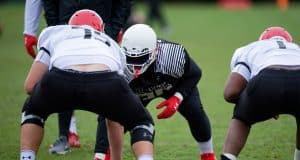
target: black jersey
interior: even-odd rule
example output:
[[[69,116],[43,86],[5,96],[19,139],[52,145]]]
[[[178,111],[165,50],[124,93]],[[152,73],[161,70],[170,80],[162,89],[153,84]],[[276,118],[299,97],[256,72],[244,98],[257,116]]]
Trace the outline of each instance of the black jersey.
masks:
[[[128,72],[125,71],[127,78],[132,89],[143,101],[149,101],[157,97],[163,96],[171,96],[176,92],[180,92],[184,98],[189,95],[192,89],[195,88],[201,76],[201,70],[197,65],[189,56],[186,50],[183,45],[163,40],[157,40],[157,56],[156,60],[152,63],[146,71],[137,78],[136,78]]]
[[[105,32],[114,39],[116,39],[118,34],[120,30],[125,24],[130,14],[130,10],[132,5],[132,0],[75,0],[43,0],[46,21],[49,26],[61,24],[67,24],[70,18],[77,10],[84,9],[89,9],[93,10],[99,14],[103,20],[105,24]]]

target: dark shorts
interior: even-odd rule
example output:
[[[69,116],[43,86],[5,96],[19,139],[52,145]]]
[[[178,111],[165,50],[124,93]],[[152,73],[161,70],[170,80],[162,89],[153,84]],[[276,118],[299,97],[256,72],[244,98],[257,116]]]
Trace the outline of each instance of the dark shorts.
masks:
[[[234,112],[234,118],[241,120],[250,126],[255,123],[269,119],[276,115],[281,114],[289,114],[293,115],[298,119],[300,116],[300,70],[271,69],[268,68],[263,70],[256,76],[250,80],[246,88],[242,93],[238,102],[235,107]]]
[[[114,121],[118,122],[127,128],[132,129],[135,125],[153,123],[151,116],[143,106],[138,97],[132,92],[124,78],[120,76],[115,72],[81,72],[60,70],[55,68],[46,73],[41,82],[37,84],[32,93],[25,103],[23,109],[27,115],[30,114],[36,115],[46,120],[50,114],[60,112],[77,109],[89,111],[103,116]]]

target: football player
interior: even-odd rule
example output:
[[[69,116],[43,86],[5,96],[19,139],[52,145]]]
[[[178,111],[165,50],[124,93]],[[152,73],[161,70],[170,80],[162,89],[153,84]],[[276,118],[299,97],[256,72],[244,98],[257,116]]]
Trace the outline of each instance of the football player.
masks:
[[[237,49],[233,55],[231,62],[231,73],[227,81],[224,91],[224,98],[227,102],[235,104],[233,115],[224,144],[223,153],[220,160],[236,160],[238,156],[245,144],[250,131],[251,126],[255,124],[269,119],[280,114],[288,114],[292,115],[296,118],[297,126],[295,160],[300,160],[300,134],[299,129],[300,123],[300,103],[299,99],[300,95],[300,49],[298,45],[294,43],[291,35],[283,27],[269,27],[260,36],[258,41],[253,42]]]
[[[155,32],[150,26],[143,24],[137,24],[128,28],[125,32],[122,39],[121,46],[126,55],[126,63],[127,67],[125,71],[127,79],[131,88],[139,97],[146,107],[151,100],[160,97],[167,99],[156,106],[157,109],[164,109],[161,113],[157,115],[157,119],[167,119],[174,115],[177,111],[186,119],[193,137],[198,145],[200,160],[216,160],[213,147],[210,122],[205,112],[201,102],[197,85],[201,77],[201,70],[189,55],[183,45],[176,43],[158,39]],[[102,147],[100,139],[96,142],[96,147]],[[103,130],[100,129],[97,135],[98,136],[102,135]]]
[[[83,1],[73,0],[63,1],[51,0],[26,0],[25,8],[24,25],[24,41],[26,50],[29,55],[34,58],[36,56],[35,49],[37,42],[36,36],[38,29],[41,12],[44,8],[44,14],[47,25],[51,26],[63,24],[67,24],[69,19],[76,10],[83,9],[91,9],[97,12],[102,18],[105,24],[105,31],[112,39],[117,40],[117,36],[121,28],[125,27],[125,23],[130,14],[131,4],[132,6],[132,0],[113,0],[115,1],[107,0],[100,1],[96,0]],[[70,149],[70,147],[80,147],[80,140],[77,132],[75,120],[75,116],[72,116],[73,112],[68,110],[67,112],[58,113],[59,132],[59,136],[57,140],[52,144],[49,150],[49,153],[63,154],[67,153]],[[101,153],[98,158],[105,156],[109,159],[109,155],[106,150],[101,150],[95,150]]]
[[[29,96],[24,104],[22,111],[21,132],[21,142],[20,160],[35,160],[36,155],[43,138],[44,124],[49,114],[70,110],[78,109],[93,112],[101,115],[109,119],[108,126],[109,139],[111,146],[111,158],[115,160],[122,160],[122,144],[119,140],[122,138],[123,132],[121,125],[130,130],[132,149],[137,160],[153,160],[153,154],[154,125],[151,117],[142,104],[132,91],[124,78],[125,56],[121,51],[119,45],[107,35],[103,33],[104,25],[101,17],[95,12],[91,10],[78,10],[69,20],[69,25],[61,25],[45,28],[39,37],[38,44],[38,55],[33,63],[25,82],[25,89]],[[111,95],[118,97],[118,101],[114,100]]]

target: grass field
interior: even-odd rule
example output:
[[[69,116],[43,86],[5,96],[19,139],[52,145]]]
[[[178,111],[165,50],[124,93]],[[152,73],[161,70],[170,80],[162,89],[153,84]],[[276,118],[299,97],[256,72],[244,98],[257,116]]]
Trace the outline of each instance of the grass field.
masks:
[[[273,4],[254,5],[250,10],[242,11],[229,11],[221,9],[213,5],[203,4],[166,4],[165,9],[166,16],[172,27],[171,35],[163,35],[158,32],[161,37],[184,44],[190,54],[201,67],[203,71],[203,76],[198,86],[200,91],[203,104],[208,115],[211,120],[215,151],[218,156],[221,152],[224,139],[231,116],[233,106],[223,100],[223,89],[229,70],[230,59],[235,48],[257,39],[260,33],[268,26],[279,25],[287,28],[294,37],[295,42],[299,42],[300,38],[300,4],[292,4],[289,10],[282,12]],[[11,160],[19,158],[19,134],[20,112],[26,95],[23,89],[23,83],[31,64],[32,60],[25,52],[23,45],[23,4],[6,4],[0,6],[0,22],[3,27],[3,32],[0,38],[0,141],[0,160]],[[292,159],[295,146],[295,121],[291,116],[282,115],[278,121],[270,120],[253,126],[252,130],[247,143],[239,158],[243,160],[283,160]],[[185,120],[178,114],[168,120],[156,120],[155,158],[159,160],[193,160],[198,159],[198,152],[195,143],[190,134]],[[58,134],[56,114],[50,116],[45,127],[45,136],[38,155],[38,159],[43,160],[55,159],[60,160],[75,160],[92,159],[95,140],[96,124],[96,115],[82,111],[77,111],[76,114],[82,147],[64,156],[54,156],[48,154],[48,146],[56,139]],[[133,159],[130,149],[129,137],[127,134],[124,149],[124,160]],[[159,112],[152,107],[159,102],[155,100],[148,107],[154,116]]]

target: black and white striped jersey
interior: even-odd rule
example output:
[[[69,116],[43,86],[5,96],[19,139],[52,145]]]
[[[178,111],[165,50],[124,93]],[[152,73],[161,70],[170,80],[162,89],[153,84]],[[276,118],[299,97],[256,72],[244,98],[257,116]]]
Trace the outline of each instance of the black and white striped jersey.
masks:
[[[129,82],[130,86],[135,93],[144,101],[148,101],[160,96],[165,95],[172,95],[176,92],[180,92],[184,98],[189,95],[190,91],[195,87],[200,79],[201,75],[201,70],[193,60],[189,56],[186,50],[183,45],[163,40],[157,40],[157,57],[156,59],[143,74],[140,75],[136,78],[131,74],[127,71],[125,71],[126,77]]]

